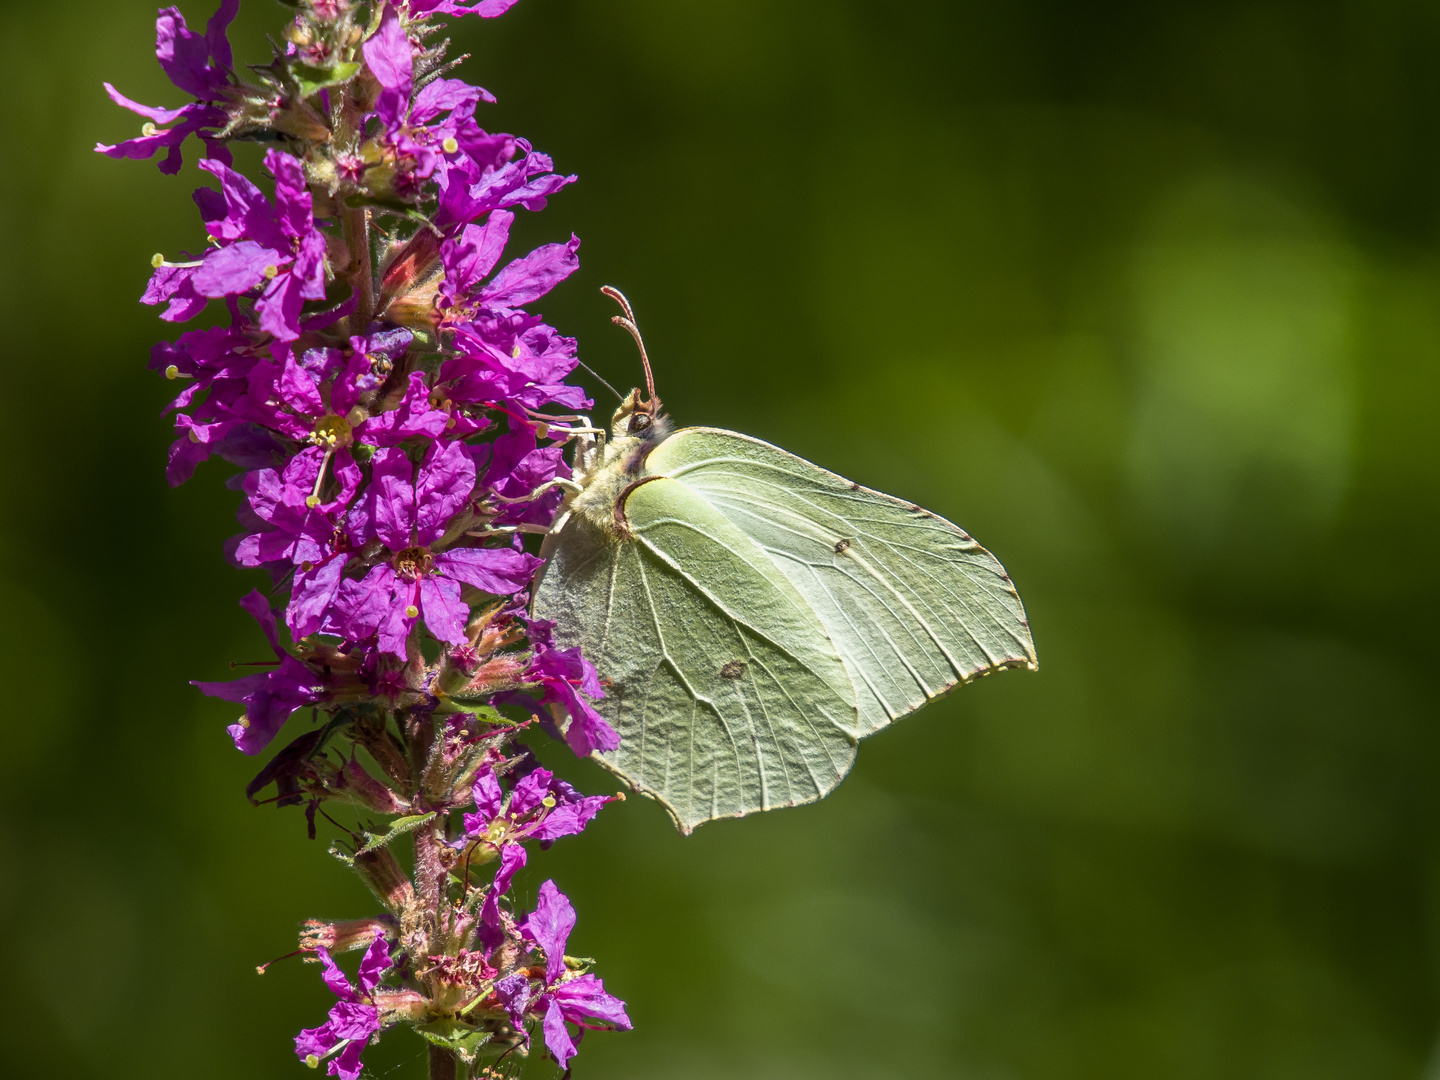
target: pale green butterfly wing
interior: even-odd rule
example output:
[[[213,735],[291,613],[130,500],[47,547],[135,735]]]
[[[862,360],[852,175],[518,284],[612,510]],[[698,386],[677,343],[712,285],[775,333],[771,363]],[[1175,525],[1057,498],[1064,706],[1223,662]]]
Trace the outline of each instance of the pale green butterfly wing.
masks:
[[[673,480],[657,479],[631,488],[621,507],[634,536],[624,540],[576,515],[548,539],[543,553],[548,560],[532,604],[536,616],[556,621],[556,645],[579,646],[607,682],[607,696],[594,705],[623,738],[619,750],[599,758],[632,786],[664,803],[685,833],[707,820],[818,800],[835,786],[852,766],[858,730],[854,691],[845,667],[815,613],[760,548],[696,493]]]
[[[818,615],[850,671],[857,695],[863,737],[974,677],[1008,667],[1036,667],[1035,652],[1023,606],[1000,562],[958,527],[909,503],[869,490],[760,440],[718,429],[696,428],[679,431],[653,450],[646,462],[646,472],[670,476],[697,492],[768,554]]]

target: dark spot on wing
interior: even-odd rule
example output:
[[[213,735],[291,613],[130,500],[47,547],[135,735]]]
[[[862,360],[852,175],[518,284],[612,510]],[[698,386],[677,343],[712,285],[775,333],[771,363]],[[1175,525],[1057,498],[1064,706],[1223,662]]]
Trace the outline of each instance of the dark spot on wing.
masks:
[[[850,490],[856,491],[860,490],[861,486],[856,482],[852,482],[850,486]]]
[[[735,660],[727,663],[721,668],[719,673],[722,678],[733,680],[739,680],[744,676],[747,666],[742,660]]]
[[[841,554],[848,550],[852,545],[851,539],[841,539],[834,544],[834,550],[836,554]]]

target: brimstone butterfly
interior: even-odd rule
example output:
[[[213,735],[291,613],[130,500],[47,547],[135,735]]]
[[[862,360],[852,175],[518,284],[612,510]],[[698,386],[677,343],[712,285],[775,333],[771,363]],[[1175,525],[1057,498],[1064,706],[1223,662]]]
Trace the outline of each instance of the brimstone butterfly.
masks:
[[[835,787],[853,765],[858,740],[979,675],[1011,667],[1037,667],[1024,607],[1001,564],[957,526],[914,505],[863,487],[756,438],[715,428],[669,429],[646,360],[647,400],[633,389],[613,416],[612,438],[579,456],[572,499],[541,548],[546,563],[533,598],[533,615],[554,621],[557,647],[579,646],[597,669],[608,694],[594,706],[622,736],[618,750],[595,756],[633,787],[663,803],[684,833],[709,820],[816,801]],[[610,289],[628,316],[614,320],[640,340],[629,305]]]

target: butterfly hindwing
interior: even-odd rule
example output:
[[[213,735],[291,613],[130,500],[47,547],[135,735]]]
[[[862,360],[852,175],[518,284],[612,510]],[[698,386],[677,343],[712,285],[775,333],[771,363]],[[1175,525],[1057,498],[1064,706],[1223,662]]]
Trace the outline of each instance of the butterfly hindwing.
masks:
[[[622,736],[621,747],[600,759],[634,787],[662,801],[686,833],[705,820],[814,801],[830,791],[849,770],[854,759],[857,713],[851,680],[820,619],[770,559],[706,500],[674,480],[657,479],[632,487],[620,507],[631,533],[625,538],[574,516],[546,544],[547,565],[534,597],[535,615],[555,621],[558,647],[580,646],[606,683],[607,696],[594,705]]]
[[[700,495],[765,552],[815,611],[849,669],[857,694],[862,736],[879,729],[972,677],[1008,667],[1035,667],[1035,653],[1023,606],[1000,562],[958,527],[920,508],[860,486],[760,440],[718,429],[695,428],[679,431],[659,445],[647,458],[647,471],[672,477]]]

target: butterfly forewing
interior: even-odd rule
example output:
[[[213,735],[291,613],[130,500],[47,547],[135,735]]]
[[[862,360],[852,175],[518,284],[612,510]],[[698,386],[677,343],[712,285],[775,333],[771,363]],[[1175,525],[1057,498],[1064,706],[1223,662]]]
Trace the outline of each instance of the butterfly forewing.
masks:
[[[674,478],[700,495],[765,552],[815,611],[848,667],[858,698],[861,734],[869,734],[970,678],[1006,667],[1035,666],[1035,654],[1024,609],[1004,569],[992,555],[952,523],[890,496],[873,492],[762,441],[720,429],[695,428],[676,433],[650,453],[646,470]]]
[[[857,712],[851,680],[820,619],[768,555],[705,500],[676,481],[658,479],[633,488],[621,507],[632,534],[624,539],[576,516],[546,542],[547,565],[535,596],[535,614],[555,621],[559,647],[580,646],[602,675],[608,695],[595,706],[622,735],[621,747],[601,760],[635,787],[664,803],[686,833],[703,821],[817,800],[834,787],[854,763]]]

